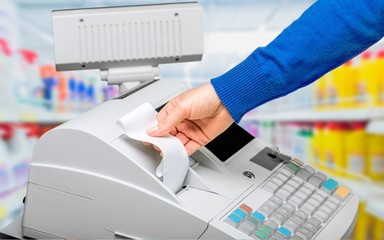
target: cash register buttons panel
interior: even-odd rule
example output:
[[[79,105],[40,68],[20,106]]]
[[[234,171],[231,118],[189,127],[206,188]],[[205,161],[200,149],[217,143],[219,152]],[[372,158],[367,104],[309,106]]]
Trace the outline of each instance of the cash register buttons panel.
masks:
[[[233,211],[223,220],[228,224],[236,228],[255,239],[293,239],[302,240],[311,239],[332,217],[348,198],[351,194],[350,189],[345,186],[341,185],[335,180],[307,165],[308,166],[301,167],[292,162],[289,162],[272,176],[262,187],[273,195],[268,200],[256,208],[251,208],[252,204],[241,203],[239,207]]]

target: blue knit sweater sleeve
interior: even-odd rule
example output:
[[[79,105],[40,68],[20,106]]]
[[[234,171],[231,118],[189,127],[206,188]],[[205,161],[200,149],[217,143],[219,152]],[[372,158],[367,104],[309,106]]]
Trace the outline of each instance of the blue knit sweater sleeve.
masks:
[[[314,81],[326,73],[352,58],[382,38],[384,34],[384,0],[319,0],[305,11],[301,17],[294,22],[266,47],[257,48],[248,58],[223,75],[211,80],[212,85],[234,120],[239,122],[243,115],[252,109],[268,101],[285,95]]]

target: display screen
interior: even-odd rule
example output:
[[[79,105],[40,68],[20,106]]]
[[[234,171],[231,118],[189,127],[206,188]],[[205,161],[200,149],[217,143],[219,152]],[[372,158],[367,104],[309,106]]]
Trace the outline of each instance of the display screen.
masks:
[[[206,145],[206,148],[212,152],[220,161],[224,162],[232,156],[238,151],[254,139],[254,137],[246,131],[236,124],[234,123],[224,132]]]

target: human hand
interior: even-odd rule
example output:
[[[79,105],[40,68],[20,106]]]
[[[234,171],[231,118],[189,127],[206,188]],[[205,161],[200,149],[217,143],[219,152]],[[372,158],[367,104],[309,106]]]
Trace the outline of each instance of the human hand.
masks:
[[[157,137],[163,136],[169,133],[170,134],[178,138],[184,145],[189,156],[190,155],[200,148],[208,143],[228,128],[233,122],[233,120],[229,112],[221,102],[213,87],[209,82],[195,89],[190,90],[176,97],[167,103],[158,114],[157,117],[158,125],[147,130],[147,132],[150,136]]]

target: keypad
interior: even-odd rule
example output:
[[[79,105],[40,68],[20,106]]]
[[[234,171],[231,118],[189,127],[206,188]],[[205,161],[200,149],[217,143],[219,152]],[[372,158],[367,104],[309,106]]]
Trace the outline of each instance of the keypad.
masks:
[[[262,204],[257,209],[253,209],[245,203],[240,204],[240,206],[229,214],[224,221],[239,230],[257,240],[274,239],[291,239],[302,240],[311,239],[332,217],[335,212],[341,207],[351,194],[350,188],[339,184],[336,179],[329,178],[324,174],[309,166],[299,166],[293,162],[289,162],[279,170],[267,181],[261,186],[267,191],[273,194],[269,199]]]

